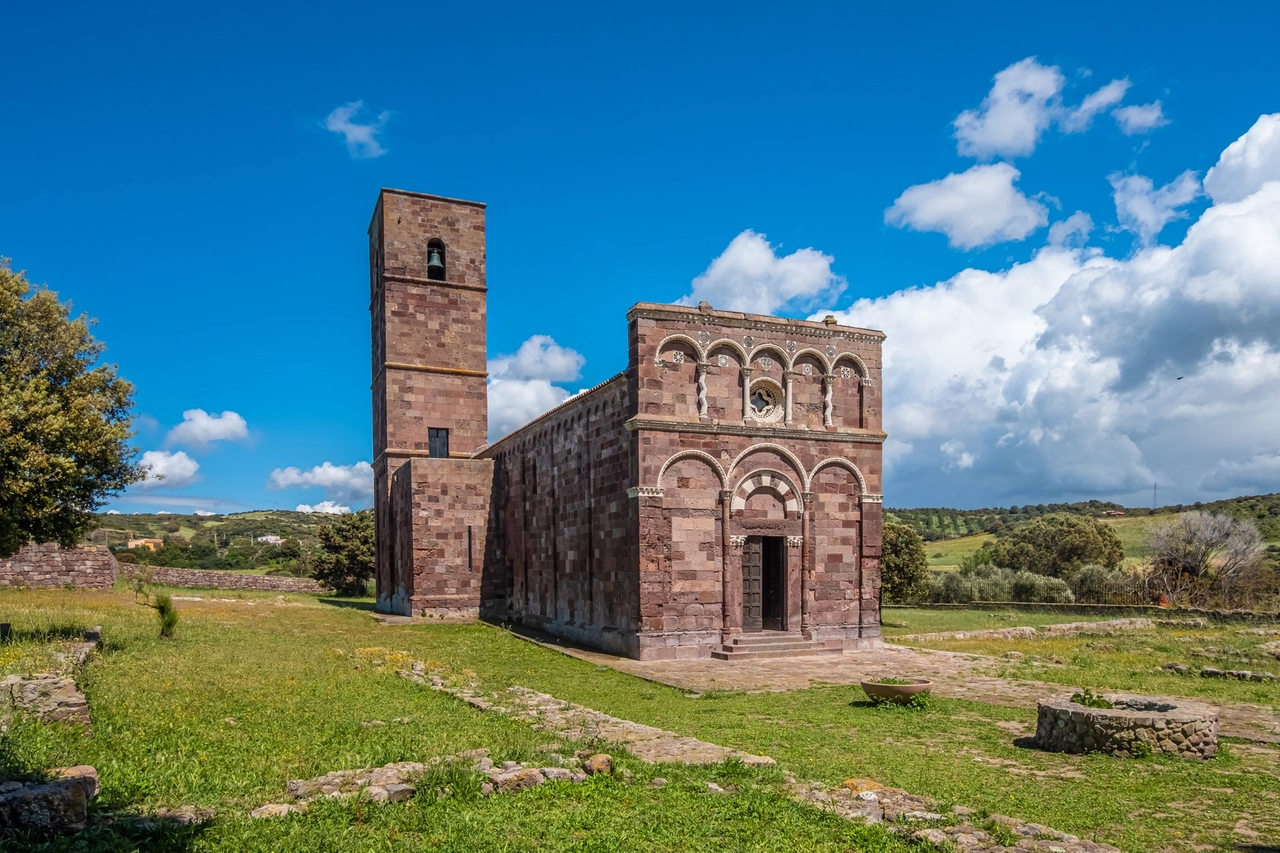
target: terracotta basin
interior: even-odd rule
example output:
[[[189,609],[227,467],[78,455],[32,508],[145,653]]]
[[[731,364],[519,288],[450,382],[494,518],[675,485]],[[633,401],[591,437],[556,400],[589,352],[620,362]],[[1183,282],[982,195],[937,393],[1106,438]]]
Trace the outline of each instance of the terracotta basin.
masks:
[[[860,683],[865,693],[874,701],[888,701],[900,704],[908,704],[915,695],[928,692],[932,688],[932,683],[929,679],[921,678],[909,678],[910,684],[884,684],[873,681],[861,681]]]

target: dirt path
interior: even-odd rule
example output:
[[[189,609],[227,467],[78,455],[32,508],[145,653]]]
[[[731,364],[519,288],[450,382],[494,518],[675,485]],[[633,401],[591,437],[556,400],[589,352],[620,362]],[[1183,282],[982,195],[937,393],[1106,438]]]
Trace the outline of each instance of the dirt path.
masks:
[[[1004,679],[987,674],[990,668],[1008,662],[985,656],[885,645],[882,649],[847,652],[841,655],[744,661],[719,661],[708,659],[681,661],[639,661],[533,639],[545,646],[587,661],[689,691],[726,690],[753,692],[775,692],[805,689],[815,684],[854,684],[866,679],[884,676],[925,677],[935,681],[935,695],[1034,710],[1039,699],[1069,692],[1068,686],[1038,681]],[[1280,744],[1280,714],[1268,706],[1243,703],[1214,703],[1221,708],[1221,735]]]

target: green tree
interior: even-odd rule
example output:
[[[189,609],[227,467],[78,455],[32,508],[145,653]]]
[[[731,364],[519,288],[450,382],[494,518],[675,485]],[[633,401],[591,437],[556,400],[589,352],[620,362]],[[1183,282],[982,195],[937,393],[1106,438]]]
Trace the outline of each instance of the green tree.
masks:
[[[1118,567],[1124,558],[1123,547],[1114,530],[1100,520],[1086,516],[1053,512],[1016,526],[1010,534],[996,542],[992,549],[991,560],[997,565],[1017,571],[1028,571],[1052,577],[1066,577],[1087,564],[1098,564],[1110,569]]]
[[[320,528],[318,532],[322,550],[315,556],[313,563],[316,580],[341,595],[363,595],[375,569],[374,520],[372,510],[364,510],[340,516],[334,521]]]
[[[926,551],[921,537],[910,525],[887,521],[883,528],[883,548],[881,564],[882,593],[885,600],[891,603],[902,603],[923,597],[928,593],[930,579]]]
[[[89,333],[93,321],[84,315],[71,319],[69,303],[59,303],[56,294],[45,287],[32,287],[21,272],[12,272],[8,260],[0,257],[0,557],[11,555],[28,541],[55,542],[71,548],[95,523],[93,513],[110,496],[143,477],[144,471],[130,461],[136,451],[129,446],[133,385],[117,376],[115,365],[97,364],[105,347]]]

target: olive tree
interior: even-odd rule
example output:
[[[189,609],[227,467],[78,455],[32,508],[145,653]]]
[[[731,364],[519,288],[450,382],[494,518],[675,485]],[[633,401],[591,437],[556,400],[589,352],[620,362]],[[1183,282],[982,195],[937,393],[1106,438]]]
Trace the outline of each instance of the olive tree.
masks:
[[[56,294],[45,287],[32,287],[22,272],[13,272],[7,259],[0,258],[0,557],[11,555],[29,541],[54,542],[71,548],[94,526],[94,512],[109,498],[145,474],[132,460],[136,449],[129,446],[133,385],[117,376],[115,365],[98,363],[105,348],[89,331],[94,322],[83,314],[72,319],[70,304],[59,302]]]

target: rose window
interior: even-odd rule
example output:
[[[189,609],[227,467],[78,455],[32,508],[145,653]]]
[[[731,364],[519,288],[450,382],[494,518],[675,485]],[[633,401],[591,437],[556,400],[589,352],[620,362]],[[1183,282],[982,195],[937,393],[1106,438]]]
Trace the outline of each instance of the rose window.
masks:
[[[778,420],[781,416],[780,396],[777,390],[770,385],[758,384],[753,387],[749,400],[750,406],[750,416],[757,421],[770,422]]]

